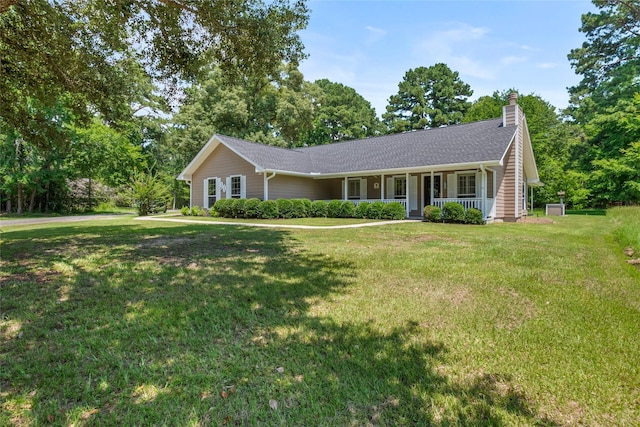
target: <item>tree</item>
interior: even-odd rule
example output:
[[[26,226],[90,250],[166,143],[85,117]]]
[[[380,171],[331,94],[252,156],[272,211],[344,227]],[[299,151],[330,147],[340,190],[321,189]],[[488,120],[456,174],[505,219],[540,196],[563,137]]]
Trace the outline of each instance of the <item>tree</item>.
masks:
[[[303,56],[302,47],[297,31],[306,26],[308,12],[303,1],[278,0],[266,3],[259,0],[249,0],[241,2],[213,2],[206,0],[117,0],[108,2],[87,0],[80,1],[72,0],[5,0],[0,9],[0,90],[4,98],[0,106],[0,119],[9,127],[16,129],[26,140],[30,140],[28,121],[37,114],[29,110],[27,100],[32,100],[41,108],[53,108],[63,96],[73,100],[68,106],[76,118],[88,121],[98,111],[107,122],[115,122],[130,115],[130,110],[121,108],[129,103],[140,90],[135,87],[140,79],[131,79],[132,74],[145,73],[174,89],[179,81],[191,81],[198,76],[203,64],[215,62],[229,75],[249,69],[258,74],[275,73],[283,61],[296,63]]]
[[[593,4],[600,10],[597,14],[590,12],[582,15],[582,24],[580,31],[586,34],[587,39],[580,48],[573,49],[568,57],[577,74],[583,75],[582,85],[593,88],[610,79],[615,74],[617,70],[630,64],[638,65],[640,58],[640,2],[632,0],[593,0]]]
[[[332,82],[326,79],[313,82],[319,90],[315,102],[315,117],[313,121],[313,128],[302,141],[307,145],[325,144],[339,141],[364,138],[379,134],[382,130],[380,121],[370,103],[366,100],[352,88],[339,83]]]
[[[408,70],[399,86],[398,93],[390,97],[387,112],[383,115],[383,119],[388,128],[389,132],[399,132],[417,129],[421,129],[459,123],[463,117],[470,104],[467,100],[473,93],[469,85],[460,80],[458,72],[454,72],[445,64],[439,63],[429,67],[420,67]]]
[[[640,94],[636,94],[632,100],[620,99],[616,105],[597,114],[585,127],[588,138],[580,157],[580,166],[584,172],[592,172],[588,184],[593,188],[594,200],[596,204],[603,205],[616,201],[630,202],[639,202],[640,174],[638,167],[638,144],[640,140]]]
[[[292,64],[283,64],[279,72],[270,78],[266,76],[249,72],[241,78],[231,82],[217,67],[212,69],[205,80],[187,90],[187,99],[172,120],[174,126],[168,142],[183,153],[186,160],[182,167],[197,153],[205,142],[215,133],[241,138],[270,145],[285,146],[299,145],[302,135],[311,130],[314,111],[313,98],[314,86],[304,80],[302,73]]]
[[[588,176],[576,163],[577,154],[580,150],[583,143],[584,133],[580,126],[567,122],[562,122],[558,116],[555,107],[535,94],[518,96],[518,102],[526,116],[528,128],[540,178],[545,185],[535,189],[535,202],[541,204],[558,201],[557,191],[565,191],[565,200],[574,207],[583,207],[588,203],[591,192],[587,187]],[[518,90],[511,89],[503,91],[496,91],[490,96],[481,97],[472,104],[462,122],[466,123],[474,121],[496,118],[502,116],[502,107],[508,103],[509,94]]]
[[[580,31],[586,34],[586,40],[580,48],[573,49],[568,55],[571,65],[583,79],[577,86],[569,88],[570,105],[566,113],[579,123],[587,123],[600,111],[612,107],[621,99],[631,99],[640,89],[640,83],[637,78],[640,71],[640,3],[636,1],[620,0],[593,0],[594,5],[600,10],[596,13],[590,12],[582,15],[582,24]]]

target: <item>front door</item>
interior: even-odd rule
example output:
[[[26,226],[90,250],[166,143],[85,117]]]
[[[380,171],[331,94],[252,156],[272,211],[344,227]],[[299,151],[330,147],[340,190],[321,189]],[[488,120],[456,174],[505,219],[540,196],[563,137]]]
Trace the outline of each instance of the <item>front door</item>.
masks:
[[[423,198],[424,206],[431,205],[433,204],[433,200],[431,198],[431,175],[423,177]],[[434,198],[440,198],[441,192],[441,175],[433,175],[433,192]]]

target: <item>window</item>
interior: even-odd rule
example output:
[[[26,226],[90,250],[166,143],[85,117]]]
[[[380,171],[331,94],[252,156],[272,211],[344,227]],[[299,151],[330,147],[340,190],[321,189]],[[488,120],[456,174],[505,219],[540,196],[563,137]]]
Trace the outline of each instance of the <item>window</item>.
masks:
[[[394,179],[394,198],[399,199],[405,199],[406,197],[406,177],[405,177],[400,178],[398,177]]]
[[[217,191],[217,178],[208,178],[207,181],[207,202],[206,208],[212,208],[216,201]]]
[[[475,172],[471,174],[462,174],[458,175],[458,183],[457,196],[461,198],[469,198],[476,197],[476,177]]]
[[[360,179],[349,179],[348,182],[348,199],[360,199],[361,196]]]
[[[231,179],[231,185],[230,192],[228,197],[231,198],[241,198],[241,191],[242,183],[241,176],[232,176]]]

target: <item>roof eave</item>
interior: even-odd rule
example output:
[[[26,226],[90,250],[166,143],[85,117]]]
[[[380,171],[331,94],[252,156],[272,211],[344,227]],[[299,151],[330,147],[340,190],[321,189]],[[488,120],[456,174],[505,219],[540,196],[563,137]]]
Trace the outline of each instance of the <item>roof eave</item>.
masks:
[[[481,161],[438,165],[422,166],[418,166],[406,168],[396,168],[372,170],[362,170],[342,172],[322,173],[316,172],[304,173],[285,171],[277,171],[269,169],[268,172],[276,172],[285,175],[309,177],[316,179],[326,179],[350,177],[378,175],[391,175],[422,172],[423,173],[432,172],[462,170],[475,168],[479,168],[483,165],[488,167],[501,165],[499,160],[485,160]]]

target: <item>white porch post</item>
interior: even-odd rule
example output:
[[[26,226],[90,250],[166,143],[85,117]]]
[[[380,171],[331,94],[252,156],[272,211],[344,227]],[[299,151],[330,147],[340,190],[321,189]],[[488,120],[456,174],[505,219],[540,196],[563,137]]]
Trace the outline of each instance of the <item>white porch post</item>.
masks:
[[[530,196],[531,212],[532,217],[534,214],[534,199],[533,190],[533,186],[532,186],[528,188],[530,188]]]
[[[348,198],[348,179],[345,175],[344,182],[344,193],[343,200],[347,200]]]
[[[268,200],[268,184],[267,173],[265,170],[263,173],[263,200]]]
[[[384,174],[382,174],[381,177],[381,184],[380,186],[381,190],[381,194],[380,199],[383,200],[384,200],[385,196],[385,181]]]
[[[409,194],[410,196],[409,189],[409,174],[407,171],[406,175],[405,184],[405,188],[406,216],[408,219],[410,211],[409,204]]]
[[[481,204],[481,208],[483,215],[483,219],[486,220],[487,218],[486,206],[487,192],[487,174],[486,170],[482,164],[481,166],[482,175],[481,184],[482,185],[481,192],[481,198],[482,196]]]
[[[433,205],[434,203],[434,172],[432,169],[430,176],[430,205]]]

